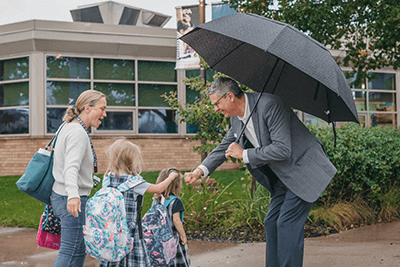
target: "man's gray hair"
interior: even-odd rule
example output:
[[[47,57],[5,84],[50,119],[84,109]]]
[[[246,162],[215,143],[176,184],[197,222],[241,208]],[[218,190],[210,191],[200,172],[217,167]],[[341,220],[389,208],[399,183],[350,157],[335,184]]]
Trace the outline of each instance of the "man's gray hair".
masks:
[[[215,94],[219,97],[221,97],[227,93],[232,92],[237,98],[241,98],[244,93],[243,92],[239,87],[236,81],[230,78],[226,77],[219,77],[218,79],[213,82],[208,90],[207,95]]]

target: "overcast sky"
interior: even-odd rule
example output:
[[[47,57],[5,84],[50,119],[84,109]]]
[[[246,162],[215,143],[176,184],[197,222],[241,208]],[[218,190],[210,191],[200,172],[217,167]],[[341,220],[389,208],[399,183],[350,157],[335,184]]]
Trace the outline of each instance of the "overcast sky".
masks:
[[[40,20],[48,20],[72,22],[72,17],[69,10],[75,9],[79,6],[102,2],[107,2],[100,0],[20,0],[0,0],[0,25],[8,24],[18,22],[35,19]],[[153,11],[172,16],[169,22],[163,27],[168,28],[176,28],[176,17],[175,7],[182,6],[195,5],[199,3],[199,0],[113,0],[116,2],[136,7]],[[216,3],[222,1],[216,0],[206,0],[206,4]]]

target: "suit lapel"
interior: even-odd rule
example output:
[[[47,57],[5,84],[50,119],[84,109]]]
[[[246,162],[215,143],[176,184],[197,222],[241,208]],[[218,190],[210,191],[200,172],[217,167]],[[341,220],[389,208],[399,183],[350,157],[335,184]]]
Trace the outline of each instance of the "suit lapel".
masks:
[[[258,112],[259,105],[258,105],[251,118],[252,118],[253,125],[257,140],[260,146],[262,146],[261,137],[260,127],[259,123]],[[255,93],[249,93],[251,94],[246,94],[248,98],[249,108],[250,106],[250,112],[252,111],[255,105],[257,97],[260,95]]]

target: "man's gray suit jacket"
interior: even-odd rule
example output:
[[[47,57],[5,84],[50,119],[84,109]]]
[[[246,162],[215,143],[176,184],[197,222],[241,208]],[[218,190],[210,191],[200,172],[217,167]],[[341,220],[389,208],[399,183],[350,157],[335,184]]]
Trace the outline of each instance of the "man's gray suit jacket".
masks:
[[[319,197],[336,173],[336,169],[329,159],[322,144],[306,127],[298,118],[294,113],[291,108],[281,101],[279,97],[275,95],[264,93],[261,98],[256,110],[252,116],[255,133],[260,147],[248,149],[248,153],[249,163],[246,165],[253,177],[262,185],[271,191],[269,180],[265,174],[258,169],[267,163],[278,177],[292,192],[305,201],[312,203]],[[201,164],[208,168],[210,174],[225,161],[225,152],[231,143],[235,141],[241,130],[243,124],[236,116],[230,118],[231,122],[231,128],[220,144],[207,157]],[[250,110],[252,110],[254,106],[259,93],[246,93]],[[243,137],[238,144],[244,149]]]

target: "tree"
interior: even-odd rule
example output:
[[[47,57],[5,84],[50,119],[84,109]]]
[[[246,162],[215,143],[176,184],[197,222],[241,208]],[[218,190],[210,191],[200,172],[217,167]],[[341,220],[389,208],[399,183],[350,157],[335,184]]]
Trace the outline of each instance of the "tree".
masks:
[[[227,133],[230,121],[229,119],[224,117],[221,113],[214,111],[214,107],[207,96],[207,91],[213,81],[222,76],[227,76],[216,71],[212,78],[205,81],[199,76],[185,79],[183,82],[187,84],[189,88],[197,92],[202,95],[193,104],[187,103],[182,105],[177,96],[177,92],[172,91],[167,94],[162,95],[169,106],[175,110],[178,114],[180,123],[185,122],[192,125],[195,125],[198,129],[197,133],[191,137],[192,141],[198,140],[203,141],[199,146],[195,146],[193,150],[198,152],[199,154],[211,152],[222,140]],[[248,92],[253,91],[244,85],[238,84],[243,91]],[[201,63],[207,70],[208,64],[201,58]],[[231,159],[234,163],[237,160],[231,157]]]
[[[273,7],[270,0],[222,0],[240,12],[253,13],[292,25],[299,30],[304,32],[324,45],[328,48],[343,51],[336,59],[337,63],[352,67],[352,72],[346,72],[347,79],[357,74],[354,84],[359,85],[367,78],[376,78],[369,71],[382,68],[390,65],[396,70],[400,65],[400,2],[396,0],[299,0],[274,0],[278,7]]]
[[[226,135],[229,123],[229,119],[225,118],[219,113],[215,112],[212,104],[208,97],[206,97],[207,90],[210,86],[212,82],[208,81],[204,82],[200,76],[183,80],[188,85],[190,89],[194,90],[204,96],[197,100],[192,104],[182,104],[178,99],[177,92],[171,92],[168,94],[163,95],[166,101],[173,109],[177,111],[179,118],[179,122],[185,122],[196,126],[198,129],[197,133],[191,137],[191,141],[200,140],[206,140],[198,146],[195,146],[193,150],[198,152],[199,154],[211,152],[223,138]],[[214,78],[223,75],[218,73],[217,73]],[[207,64],[203,61],[205,65]]]

